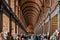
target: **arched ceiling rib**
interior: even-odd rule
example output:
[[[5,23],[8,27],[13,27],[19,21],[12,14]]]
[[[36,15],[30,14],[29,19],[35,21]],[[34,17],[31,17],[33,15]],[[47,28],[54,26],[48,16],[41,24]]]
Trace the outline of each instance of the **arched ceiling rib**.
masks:
[[[28,13],[30,12],[31,15],[31,12],[35,12],[36,13],[32,13],[35,15],[39,13],[35,10],[33,9],[28,9],[23,12],[25,14],[28,15],[25,13]]]
[[[39,13],[40,11],[39,12],[40,9],[33,6],[29,6],[25,7],[22,11],[24,11],[30,8],[34,9],[35,10]]]
[[[23,14],[27,25],[30,24],[34,25],[40,12],[40,8],[41,4],[40,4],[39,0],[24,0],[26,1],[22,0],[21,0],[20,4],[21,8]],[[28,23],[27,24],[27,22],[28,22]]]
[[[47,13],[47,9],[46,6],[49,6],[49,1],[47,4],[46,0],[21,0],[20,3],[20,7],[22,11],[22,13],[24,17],[25,21],[27,25],[27,28],[29,24],[33,25],[33,26],[39,25],[41,21],[42,21],[45,14],[46,11]],[[36,27],[32,27],[34,28]],[[44,10],[45,10],[45,11],[44,12]]]
[[[40,5],[37,3],[33,1],[29,0],[30,1],[27,1],[21,4],[21,8],[24,7],[26,7],[24,6],[28,4],[29,6],[29,4],[38,6],[39,10],[40,8],[41,3]]]

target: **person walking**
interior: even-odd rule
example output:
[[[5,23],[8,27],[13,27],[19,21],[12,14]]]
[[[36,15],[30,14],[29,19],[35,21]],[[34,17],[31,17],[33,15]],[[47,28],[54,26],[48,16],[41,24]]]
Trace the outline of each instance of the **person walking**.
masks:
[[[58,40],[60,40],[60,31],[58,34]]]
[[[52,36],[51,40],[58,40],[58,39],[55,33],[52,35]]]
[[[0,32],[0,40],[3,40],[3,36]]]
[[[7,36],[7,40],[14,40],[12,35],[8,32]]]

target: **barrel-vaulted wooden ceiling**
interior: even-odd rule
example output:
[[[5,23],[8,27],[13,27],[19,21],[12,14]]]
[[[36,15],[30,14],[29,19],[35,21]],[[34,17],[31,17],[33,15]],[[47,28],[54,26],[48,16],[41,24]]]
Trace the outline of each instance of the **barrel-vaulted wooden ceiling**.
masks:
[[[48,7],[52,6],[50,4],[51,1],[49,0],[20,0],[19,3],[21,9],[24,19],[26,26],[27,24],[26,28],[28,28],[29,27],[30,28],[29,26],[27,25],[32,25],[33,27],[32,26],[31,29],[33,29],[40,24],[40,21],[41,23],[43,19],[46,14],[46,13],[48,9]]]

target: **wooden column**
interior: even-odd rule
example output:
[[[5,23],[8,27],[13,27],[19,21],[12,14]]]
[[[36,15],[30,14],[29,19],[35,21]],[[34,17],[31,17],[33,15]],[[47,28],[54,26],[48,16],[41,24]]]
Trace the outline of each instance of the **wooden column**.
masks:
[[[12,31],[12,19],[10,18],[12,18],[10,13],[9,23],[10,33],[11,35]]]
[[[3,18],[2,7],[2,0],[0,0],[0,34],[2,32],[3,26]]]
[[[17,33],[17,23],[15,21],[15,33]]]
[[[58,1],[58,30],[60,33],[60,1]]]
[[[50,36],[52,33],[52,23],[51,16],[51,12],[50,14],[51,10],[50,8],[49,10],[50,12],[49,12],[48,16],[49,20],[49,27],[48,28]]]
[[[45,21],[44,19],[43,30],[44,35],[46,31],[45,28]]]

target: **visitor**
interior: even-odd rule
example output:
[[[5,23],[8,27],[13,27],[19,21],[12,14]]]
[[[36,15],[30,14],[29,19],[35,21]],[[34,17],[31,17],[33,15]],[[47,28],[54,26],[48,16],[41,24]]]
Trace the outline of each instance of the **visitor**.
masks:
[[[60,40],[60,31],[58,34],[58,40]]]
[[[0,32],[0,40],[3,40],[3,36]]]
[[[55,32],[52,36],[53,37],[49,40],[58,40],[56,35]]]
[[[14,40],[12,35],[8,32],[7,36],[7,40]]]

